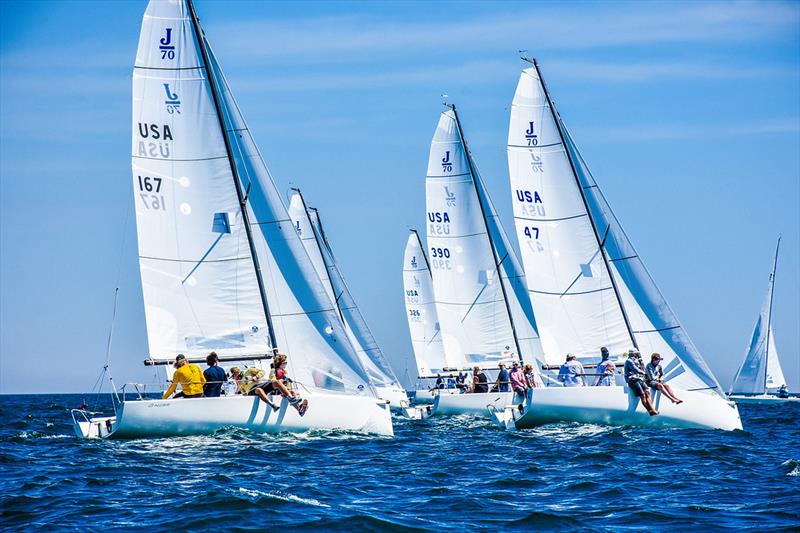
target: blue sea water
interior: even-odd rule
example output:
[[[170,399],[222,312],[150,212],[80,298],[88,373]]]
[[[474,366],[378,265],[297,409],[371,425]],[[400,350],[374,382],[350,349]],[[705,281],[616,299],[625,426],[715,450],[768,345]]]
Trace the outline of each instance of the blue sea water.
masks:
[[[800,405],[740,406],[745,432],[673,430],[565,424],[507,433],[486,421],[463,417],[411,421],[395,418],[395,438],[379,438],[343,433],[264,435],[226,429],[213,436],[112,441],[86,441],[75,438],[67,411],[84,401],[81,395],[0,395],[0,526],[4,531],[57,530],[306,530],[330,531],[455,530],[715,530],[719,529],[796,530],[800,527]]]

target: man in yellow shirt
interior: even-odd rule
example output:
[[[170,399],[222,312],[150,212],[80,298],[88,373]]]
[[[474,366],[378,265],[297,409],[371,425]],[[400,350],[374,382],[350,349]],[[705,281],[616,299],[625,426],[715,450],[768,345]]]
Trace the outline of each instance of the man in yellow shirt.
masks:
[[[177,370],[174,372],[172,382],[168,390],[164,394],[163,399],[169,398],[176,390],[178,384],[181,384],[181,392],[176,397],[190,398],[203,397],[203,385],[206,381],[203,372],[197,365],[189,363],[183,354],[178,354],[175,363]]]

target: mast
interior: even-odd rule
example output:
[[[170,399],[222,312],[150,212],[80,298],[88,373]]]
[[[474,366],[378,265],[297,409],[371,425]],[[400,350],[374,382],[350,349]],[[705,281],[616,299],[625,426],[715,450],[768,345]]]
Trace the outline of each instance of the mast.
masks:
[[[314,225],[309,214],[309,209],[306,204],[303,196],[299,188],[292,188],[291,190],[295,191],[299,196],[310,227],[323,262],[323,266],[327,271],[327,264],[325,264],[324,254],[322,250],[322,243],[320,242],[320,238],[314,228]],[[334,302],[340,318],[344,325],[345,322],[339,303],[339,298],[337,297],[335,289],[330,278],[330,274],[328,272],[328,283],[331,293],[334,297]],[[321,230],[321,221],[320,223],[320,232]],[[317,212],[317,216],[319,220],[319,216]]]
[[[770,290],[767,323],[767,333],[765,350],[764,373],[764,394],[767,390],[767,382],[769,363],[769,345],[771,330],[771,317],[774,291],[775,277],[777,266],[778,255],[781,238],[779,235],[777,242],[772,272],[770,276]]]
[[[509,306],[508,297],[502,275],[500,263],[491,233],[489,229],[484,206],[479,195],[478,198],[478,203],[480,207],[482,218],[490,245],[503,296],[504,302],[511,327],[518,358],[521,364],[524,363],[516,330],[512,313]],[[471,156],[465,139],[463,133],[456,109],[455,104],[444,104],[448,107],[452,109],[456,122],[459,137],[463,145],[472,181],[476,191],[476,196],[478,187],[476,180],[475,172]]]
[[[251,255],[254,266],[258,286],[263,308],[269,331],[270,344],[274,353],[278,351],[276,339],[259,262],[253,239],[247,208],[247,200],[242,191],[239,173],[233,155],[233,151],[227,134],[217,85],[211,68],[207,50],[205,45],[204,34],[192,0],[187,0],[187,3],[205,68],[221,131],[239,202]]]
[[[627,330],[634,347],[638,350],[639,348],[626,311],[619,293],[615,278],[604,250],[604,244],[599,235],[586,198],[584,190],[578,178],[576,165],[566,143],[564,133],[559,115],[550,96],[536,59],[529,59],[524,56],[520,58],[530,63],[534,66],[545,95],[546,100],[549,106],[568,160],[578,189],[580,194],[597,242],[600,250],[600,254],[602,258],[609,275],[614,293],[621,311],[625,324]]]
[[[432,277],[432,273],[430,267],[427,256],[425,252],[425,248],[422,244],[421,239],[416,229],[409,229],[415,236],[421,249],[423,258],[426,264],[426,267],[428,271],[430,276]]]

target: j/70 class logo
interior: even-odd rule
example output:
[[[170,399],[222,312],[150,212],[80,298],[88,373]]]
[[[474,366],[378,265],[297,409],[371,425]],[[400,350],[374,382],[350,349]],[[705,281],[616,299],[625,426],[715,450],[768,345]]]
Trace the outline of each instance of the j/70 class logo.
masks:
[[[175,46],[172,42],[172,28],[168,27],[165,30],[165,36],[159,39],[159,49],[161,53],[161,60],[173,60],[175,57]]]
[[[529,128],[525,132],[525,137],[527,141],[528,146],[538,146],[538,136],[535,134],[534,123],[533,121],[529,121]]]
[[[180,114],[180,101],[178,95],[170,90],[169,83],[163,84],[165,91],[166,95],[165,106],[166,104],[166,109],[169,114]]]
[[[443,157],[442,160],[442,164],[443,172],[452,172],[452,168],[453,168],[452,162],[450,158],[450,152],[448,149],[445,153],[444,159]]]

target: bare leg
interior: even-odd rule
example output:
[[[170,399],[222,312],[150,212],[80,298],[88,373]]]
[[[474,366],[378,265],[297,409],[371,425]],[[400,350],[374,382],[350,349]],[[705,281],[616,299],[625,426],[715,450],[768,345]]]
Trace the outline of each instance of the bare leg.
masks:
[[[682,402],[674,393],[669,385],[665,383],[660,384],[660,390],[671,399],[674,403],[678,404]]]
[[[279,407],[273,404],[269,399],[267,394],[260,388],[256,388],[254,392],[257,396],[275,411],[276,411],[280,408]]]
[[[652,402],[649,392],[650,391],[646,389],[644,394],[641,398],[642,403],[645,408],[651,416],[657,415],[659,413],[655,409]]]

